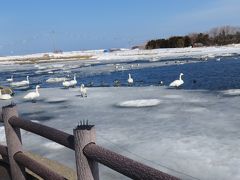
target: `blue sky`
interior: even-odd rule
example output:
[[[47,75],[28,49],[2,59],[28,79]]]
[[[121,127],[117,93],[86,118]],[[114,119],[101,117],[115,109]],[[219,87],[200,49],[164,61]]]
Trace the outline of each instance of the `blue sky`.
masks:
[[[204,32],[214,27],[225,25],[240,26],[239,11],[240,13],[240,0],[167,0],[123,0],[119,1],[109,0],[90,0],[86,1],[80,0],[63,1],[51,0],[41,0],[37,1],[27,0],[13,0],[11,1],[5,1],[1,2],[0,11],[0,55],[23,54],[42,52],[48,52],[54,49],[60,49],[65,51],[74,50],[95,49],[117,47],[130,47],[130,46],[143,43],[150,39],[168,37],[172,35],[184,35],[193,32]]]

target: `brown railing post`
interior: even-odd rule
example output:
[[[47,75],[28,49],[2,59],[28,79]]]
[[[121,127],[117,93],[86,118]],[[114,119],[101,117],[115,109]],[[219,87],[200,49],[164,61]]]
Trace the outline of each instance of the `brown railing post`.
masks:
[[[78,180],[99,180],[99,174],[98,163],[90,159],[86,159],[88,158],[83,154],[83,150],[86,145],[90,143],[95,143],[96,139],[96,135],[94,126],[92,125],[88,125],[88,123],[84,124],[83,122],[83,125],[78,125],[73,131],[74,135],[75,149],[76,167],[77,171]]]
[[[3,122],[2,114],[2,110],[0,108],[0,122]]]
[[[6,138],[8,149],[8,154],[11,172],[12,180],[25,180],[25,168],[19,165],[14,159],[14,154],[20,151],[22,151],[22,146],[20,130],[19,128],[13,127],[8,122],[11,117],[18,117],[18,114],[17,109],[15,105],[10,105],[2,108],[2,117],[4,122]]]

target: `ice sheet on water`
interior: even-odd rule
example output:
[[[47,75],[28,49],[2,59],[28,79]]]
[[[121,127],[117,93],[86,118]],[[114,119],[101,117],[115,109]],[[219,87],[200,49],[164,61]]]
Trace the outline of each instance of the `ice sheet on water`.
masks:
[[[63,103],[69,100],[66,98],[60,98],[52,97],[54,98],[49,98],[46,100],[45,101],[45,102],[50,103],[56,104],[59,103]]]
[[[33,118],[41,123],[64,131],[72,134],[73,128],[77,125],[79,121],[88,119],[90,123],[96,125],[97,143],[112,150],[184,179],[192,179],[184,175],[179,174],[168,169],[161,167],[156,164],[162,164],[176,170],[187,173],[200,179],[232,179],[237,180],[240,176],[239,167],[240,169],[240,147],[237,145],[240,144],[240,116],[239,109],[240,101],[240,96],[227,97],[223,94],[218,92],[198,91],[166,89],[165,87],[128,87],[114,88],[88,88],[88,98],[82,98],[77,96],[79,93],[77,88],[73,89],[41,89],[40,94],[44,100],[34,103],[21,101],[22,97],[25,93],[21,92],[17,93],[14,97],[14,101],[19,102],[18,107],[20,113],[40,112],[39,119]],[[45,146],[48,141],[31,134],[23,134],[23,143],[25,148],[67,164],[75,169],[74,152],[63,149],[53,150],[51,145]],[[116,104],[133,100],[144,100],[155,99],[162,102],[156,106],[144,108],[125,108],[117,107]],[[122,177],[108,169],[102,168],[100,172],[102,179],[110,180],[113,177]],[[48,103],[55,99],[67,99],[67,101],[60,103]],[[47,121],[41,121],[41,116],[48,116],[52,118]],[[5,131],[0,131],[1,138]],[[111,143],[116,143],[117,147]],[[38,144],[42,144],[40,149]],[[4,103],[0,100],[0,104]]]
[[[170,95],[166,95],[163,97],[171,99],[177,99],[182,98],[182,96],[173,94],[173,96],[171,93]]]
[[[145,107],[158,106],[156,105],[160,104],[160,100],[156,99],[140,99],[136,100],[124,101],[117,104],[117,106],[122,107]]]
[[[66,80],[70,80],[69,79],[65,77],[61,77],[57,78],[58,77],[54,78],[50,78],[45,81],[48,83],[53,83],[62,82]]]
[[[239,96],[240,94],[240,89],[231,89],[227,90],[221,92],[225,95],[234,96]]]
[[[49,63],[46,65],[42,65],[38,64],[34,65],[34,67],[39,69],[40,70],[49,69],[58,68],[62,68],[66,65],[65,64],[57,63],[53,64]]]
[[[194,108],[186,109],[183,111],[190,112],[194,112],[192,113],[196,112],[203,113],[208,110],[206,109],[208,108],[200,107],[192,107]]]

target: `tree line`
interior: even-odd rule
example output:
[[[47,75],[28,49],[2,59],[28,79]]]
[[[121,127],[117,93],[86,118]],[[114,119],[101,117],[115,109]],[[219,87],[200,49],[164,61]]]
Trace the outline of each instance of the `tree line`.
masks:
[[[146,49],[167,48],[179,48],[193,46],[191,47],[198,46],[218,46],[230,44],[234,44],[240,43],[240,28],[233,27],[227,26],[223,26],[225,27],[215,28],[211,29],[209,32],[205,33],[194,33],[184,36],[173,36],[167,39],[163,39],[151,40],[146,43],[145,48]]]

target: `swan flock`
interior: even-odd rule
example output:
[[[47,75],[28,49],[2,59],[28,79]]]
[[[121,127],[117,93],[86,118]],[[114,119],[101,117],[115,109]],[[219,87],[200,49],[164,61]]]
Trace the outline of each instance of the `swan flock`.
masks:
[[[62,82],[63,87],[67,88],[71,87],[75,87],[77,84],[76,76],[74,73],[74,76],[72,80],[68,80],[65,78],[50,78],[45,82],[51,83],[58,82]],[[11,78],[5,80],[8,82],[9,82],[12,87],[16,87],[27,86],[30,84],[29,77],[30,76],[26,76],[26,80],[19,81],[14,83],[13,76],[12,74]],[[36,85],[35,91],[31,92],[30,92],[23,97],[24,99],[33,101],[40,97],[39,88],[41,87],[38,85]],[[169,87],[173,87],[178,88],[184,84],[182,77],[185,74],[181,73],[179,75],[179,79],[175,80],[169,84]],[[83,83],[81,85],[79,91],[80,91],[80,95],[83,97],[87,97],[87,90]],[[0,99],[5,100],[10,99],[13,97],[9,94],[2,94],[1,89],[0,91]],[[127,78],[128,85],[132,85],[134,82],[134,81],[130,73],[128,75],[128,80]],[[163,85],[163,81],[160,81],[160,86]]]

